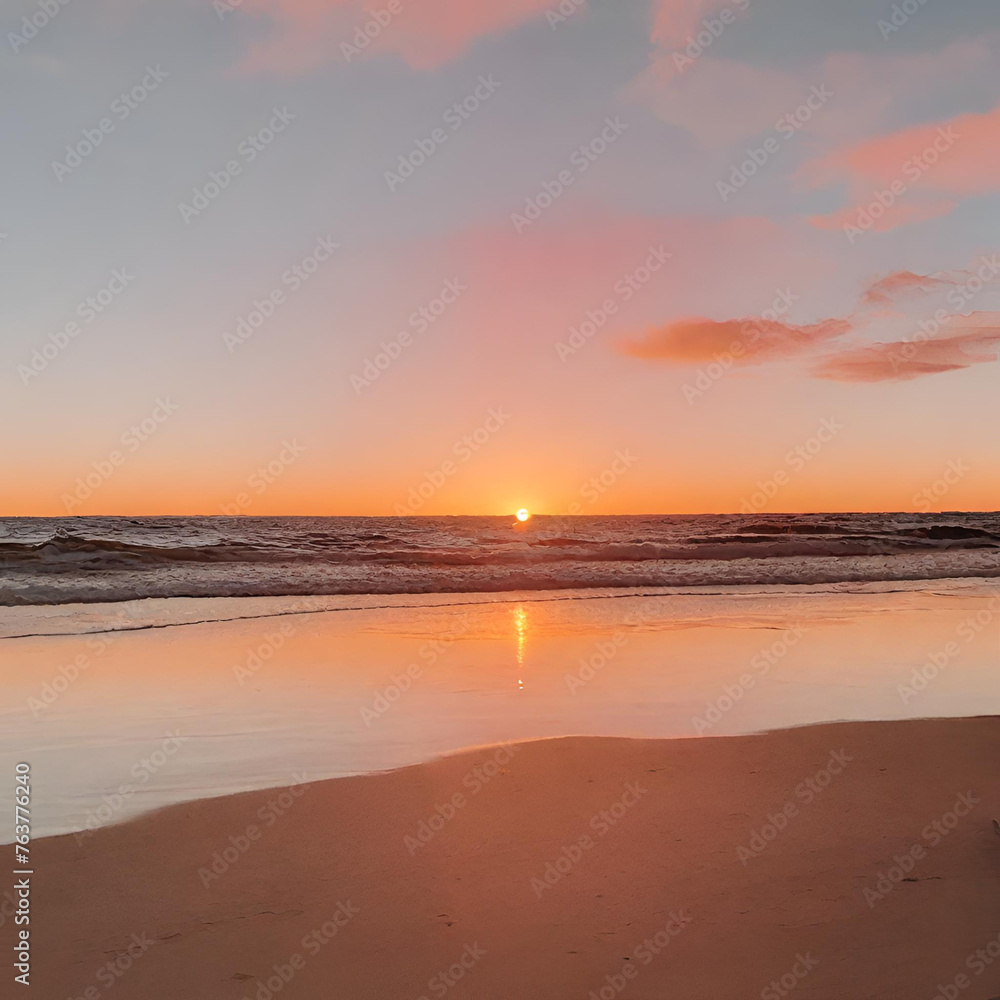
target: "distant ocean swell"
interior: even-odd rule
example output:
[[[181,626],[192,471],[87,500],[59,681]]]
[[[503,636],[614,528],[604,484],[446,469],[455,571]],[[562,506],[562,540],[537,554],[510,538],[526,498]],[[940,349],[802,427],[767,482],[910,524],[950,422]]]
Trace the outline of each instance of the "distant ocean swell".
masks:
[[[458,592],[606,587],[794,584],[1000,576],[1000,516],[993,514],[754,515],[536,518],[521,527],[508,518],[85,518],[0,520],[0,605],[130,600],[136,597]]]

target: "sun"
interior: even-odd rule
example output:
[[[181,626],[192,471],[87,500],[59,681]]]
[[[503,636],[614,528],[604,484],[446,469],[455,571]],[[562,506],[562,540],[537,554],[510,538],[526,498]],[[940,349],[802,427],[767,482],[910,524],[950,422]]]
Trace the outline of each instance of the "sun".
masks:
[[[523,522],[527,521],[530,517],[530,513],[527,508],[522,508],[516,511],[516,516],[519,522]]]

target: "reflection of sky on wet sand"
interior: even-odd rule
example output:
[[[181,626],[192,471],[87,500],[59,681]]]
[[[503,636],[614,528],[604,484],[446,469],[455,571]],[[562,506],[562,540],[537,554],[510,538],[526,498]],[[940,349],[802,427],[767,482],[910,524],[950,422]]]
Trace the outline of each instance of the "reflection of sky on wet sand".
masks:
[[[52,636],[0,641],[3,676],[3,761],[30,760],[34,766],[39,834],[81,826],[106,795],[131,785],[115,819],[170,801],[289,782],[302,770],[312,778],[394,767],[481,743],[575,734],[653,737],[723,735],[830,720],[1000,713],[996,675],[1000,610],[992,610],[992,590],[968,581],[920,590],[879,593],[741,593],[576,600],[567,595],[423,608],[409,606],[293,615],[85,636]],[[904,705],[898,686],[951,647],[937,677]],[[169,731],[188,738],[153,774],[140,762],[160,746]],[[84,658],[73,683],[55,681],[78,656]],[[29,709],[48,683],[51,705]]]

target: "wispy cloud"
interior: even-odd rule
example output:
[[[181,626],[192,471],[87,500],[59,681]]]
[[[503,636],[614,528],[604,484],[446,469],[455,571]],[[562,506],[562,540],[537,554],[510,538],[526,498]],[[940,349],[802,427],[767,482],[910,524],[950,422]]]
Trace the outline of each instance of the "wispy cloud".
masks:
[[[821,187],[831,184],[845,184],[852,206],[825,216],[813,216],[809,221],[822,228],[838,228],[854,219],[860,209],[879,201],[883,210],[870,212],[875,221],[871,228],[882,231],[947,214],[962,199],[1000,191],[1000,174],[995,167],[1000,157],[1000,105],[988,112],[969,114],[900,130],[841,147],[804,165],[799,174],[810,186]]]
[[[872,218],[870,229],[876,232],[885,232],[905,226],[942,217],[952,212],[958,203],[953,199],[936,199],[914,202],[896,201],[877,218]],[[864,202],[859,201],[858,205],[838,210],[832,213],[809,216],[807,221],[818,228],[836,231],[842,231],[845,227],[856,226],[859,220],[859,207],[863,207]],[[870,191],[865,200],[870,201],[872,197]]]
[[[637,358],[666,360],[682,363],[698,363],[711,360],[721,353],[733,354],[740,364],[751,365],[797,357],[820,344],[837,338],[851,331],[851,320],[833,319],[810,325],[796,325],[779,321],[754,318],[725,320],[721,321],[698,317],[679,319],[649,330],[639,339],[624,342],[621,347],[623,353]]]
[[[553,5],[552,0],[399,0],[398,4],[368,4],[360,0],[244,0],[241,11],[268,18],[272,23],[269,34],[253,48],[242,66],[242,70],[300,73],[332,61],[348,62],[378,54],[399,54],[413,69],[432,70],[460,55],[478,38],[515,28],[521,24],[542,17]],[[378,7],[380,17],[371,12]]]
[[[917,293],[928,293],[945,288],[953,287],[959,283],[957,278],[946,275],[919,275],[907,270],[901,270],[889,274],[871,283],[863,293],[862,302],[867,305],[879,305],[888,304],[900,298]]]
[[[1000,326],[985,326],[979,329],[931,339],[881,343],[849,350],[827,358],[812,366],[811,373],[818,378],[847,382],[877,382],[909,380],[923,376],[968,368],[976,364],[997,361],[1000,357]]]
[[[651,38],[653,42],[676,49],[686,44],[690,36],[696,32],[704,18],[708,18],[730,5],[742,13],[748,6],[746,0],[655,0],[653,9],[654,19]]]

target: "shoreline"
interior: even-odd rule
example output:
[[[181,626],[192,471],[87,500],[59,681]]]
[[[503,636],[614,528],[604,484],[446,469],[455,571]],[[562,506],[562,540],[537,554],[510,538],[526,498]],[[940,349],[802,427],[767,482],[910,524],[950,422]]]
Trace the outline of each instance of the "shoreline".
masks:
[[[960,595],[978,588],[990,590],[985,596],[1000,595],[1000,579],[990,576],[954,576],[905,579],[857,580],[791,583],[752,583],[608,587],[604,586],[492,591],[444,591],[338,594],[285,594],[232,596],[212,595],[178,595],[49,603],[0,605],[5,610],[8,624],[18,620],[52,622],[60,617],[72,618],[94,616],[100,622],[99,608],[115,609],[108,621],[120,623],[124,606],[161,610],[195,608],[210,604],[225,608],[251,605],[262,609],[258,614],[198,619],[156,620],[130,628],[101,627],[83,631],[46,631],[6,634],[0,627],[0,640],[97,634],[115,631],[138,631],[151,628],[247,621],[264,618],[355,611],[428,610],[523,603],[540,604],[586,601],[674,597],[734,597],[775,596],[808,597],[922,593],[934,588],[952,588]],[[337,607],[322,604],[334,600],[341,602]]]
[[[294,787],[181,803],[96,831],[81,845],[70,834],[34,842],[36,939],[35,976],[45,1000],[81,996],[110,958],[130,967],[115,978],[115,996],[151,1000],[182,995],[191,1000],[269,999],[293,979],[296,998],[414,998],[439,994],[430,981],[454,968],[454,995],[480,998],[582,996],[624,983],[633,996],[755,996],[790,974],[824,999],[923,996],[963,971],[966,958],[1000,933],[1000,843],[990,825],[1000,806],[995,767],[1000,755],[1000,717],[825,724],[750,736],[663,740],[567,736],[470,750],[393,771],[313,782],[301,774]],[[971,1000],[996,996],[1000,962],[964,993]]]

